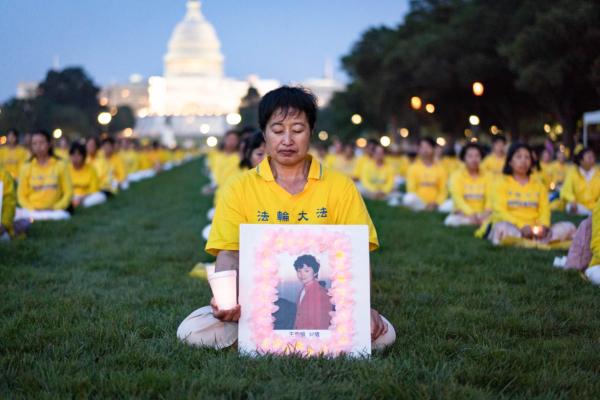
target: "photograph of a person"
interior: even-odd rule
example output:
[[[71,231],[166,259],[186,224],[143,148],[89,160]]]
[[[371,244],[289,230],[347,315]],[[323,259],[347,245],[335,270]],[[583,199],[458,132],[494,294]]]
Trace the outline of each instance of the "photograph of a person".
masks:
[[[331,312],[336,310],[327,291],[331,286],[331,280],[329,279],[327,266],[322,264],[316,257],[310,254],[305,254],[297,257],[285,257],[280,264],[280,275],[281,281],[278,287],[278,298],[275,303],[279,308],[273,315],[275,319],[274,330],[328,330],[331,320]]]

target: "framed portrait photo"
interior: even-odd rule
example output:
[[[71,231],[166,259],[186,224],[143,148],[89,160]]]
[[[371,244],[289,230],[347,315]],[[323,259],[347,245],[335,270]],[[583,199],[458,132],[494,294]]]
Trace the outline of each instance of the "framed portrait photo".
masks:
[[[238,348],[241,353],[252,355],[263,355],[267,354],[313,356],[337,356],[343,354],[356,357],[369,356],[371,352],[370,317],[370,285],[368,229],[366,225],[294,225],[242,224],[240,228],[240,250],[239,301],[242,311],[239,323]]]

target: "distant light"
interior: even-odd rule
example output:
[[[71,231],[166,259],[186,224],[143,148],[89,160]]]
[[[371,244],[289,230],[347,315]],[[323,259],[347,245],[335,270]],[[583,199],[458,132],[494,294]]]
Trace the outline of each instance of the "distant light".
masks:
[[[475,126],[479,125],[480,121],[479,117],[476,115],[470,115],[469,118],[469,123],[474,126]]]
[[[493,125],[490,127],[490,131],[492,135],[497,135],[499,132],[499,128],[495,125]]]
[[[210,131],[210,125],[205,123],[204,123],[200,125],[200,132],[203,134],[208,134]]]
[[[137,112],[138,117],[142,118],[146,118],[144,117],[148,116],[148,109],[146,108],[142,108]]]
[[[429,103],[425,106],[426,113],[427,112],[433,114],[435,111],[435,106],[433,104]]]
[[[3,145],[7,143],[7,137],[5,136],[0,136],[0,145]]]
[[[351,120],[352,124],[356,125],[360,125],[362,123],[363,119],[361,115],[359,114],[353,114],[351,118]]]
[[[123,135],[125,137],[129,137],[133,136],[133,129],[131,128],[126,128],[125,130],[124,128]]]
[[[62,137],[63,133],[61,129],[60,128],[56,128],[53,132],[53,137],[56,139],[58,139]]]
[[[469,138],[470,137],[474,134],[473,133],[471,129],[465,129],[464,132],[465,137]]]
[[[121,92],[121,97],[124,98],[128,98],[130,95],[130,90],[126,89],[123,89]]]
[[[321,141],[325,141],[327,140],[329,136],[328,132],[327,132],[323,130],[318,133],[318,137]]]
[[[409,131],[407,128],[400,128],[399,133],[402,138],[406,138],[408,137],[410,132]]]
[[[98,116],[97,121],[102,125],[107,125],[111,122],[112,118],[111,114],[110,113],[105,111],[106,112],[101,112]]]
[[[442,147],[446,145],[446,139],[442,137],[437,137],[436,139],[436,143],[440,146]]]
[[[227,113],[226,120],[227,124],[232,125],[238,125],[242,120],[242,118],[240,114],[238,113],[229,113],[228,115]]]
[[[480,82],[474,82],[472,86],[472,89],[475,96],[482,96],[484,92],[484,85]]]
[[[214,136],[209,136],[206,141],[207,146],[213,148],[211,147],[215,147],[218,143],[218,139]]]
[[[104,97],[101,97],[99,101],[99,104],[102,106],[106,106],[108,103],[108,98]]]
[[[356,141],[356,146],[360,148],[362,148],[366,147],[367,143],[367,140],[364,138],[358,138]]]
[[[382,136],[380,139],[380,144],[385,147],[386,147],[390,146],[391,142],[391,138],[388,136]]]
[[[550,133],[551,131],[551,126],[548,124],[544,124],[543,128],[546,133]]]
[[[420,97],[416,96],[412,96],[410,101],[411,105],[412,108],[416,110],[420,109],[422,105],[422,101]]]
[[[129,81],[132,83],[139,83],[143,81],[143,77],[141,74],[135,73],[131,75],[130,74]]]
[[[475,137],[474,137],[469,140],[473,143],[479,142],[477,141],[479,140]]]

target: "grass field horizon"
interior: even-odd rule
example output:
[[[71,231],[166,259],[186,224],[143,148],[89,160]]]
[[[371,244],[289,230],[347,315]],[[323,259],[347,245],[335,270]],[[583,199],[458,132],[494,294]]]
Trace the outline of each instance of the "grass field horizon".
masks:
[[[207,282],[187,276],[195,263],[210,261],[200,235],[213,199],[201,195],[201,186],[206,182],[199,159],[133,187],[105,204],[76,213],[70,221],[34,223],[27,240],[0,243],[0,398],[110,397],[195,398],[335,398],[600,398],[600,290],[581,279],[577,273],[553,269],[552,258],[564,252],[498,248],[473,237],[472,228],[445,229],[442,214],[414,213],[375,202],[366,202],[383,246],[372,255],[373,271],[371,302],[396,327],[397,341],[391,348],[366,360],[337,359],[259,358],[240,357],[234,349],[220,351],[184,346],[174,336],[179,322],[193,310],[207,304],[211,293]]]

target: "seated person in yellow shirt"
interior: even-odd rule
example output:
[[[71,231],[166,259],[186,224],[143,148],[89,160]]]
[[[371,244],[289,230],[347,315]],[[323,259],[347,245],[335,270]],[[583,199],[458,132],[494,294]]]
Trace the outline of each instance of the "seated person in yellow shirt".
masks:
[[[0,241],[10,240],[10,238],[14,233],[13,227],[16,208],[16,197],[14,181],[10,173],[0,166]]]
[[[490,217],[492,210],[492,183],[488,176],[482,172],[480,166],[483,156],[483,149],[476,143],[469,143],[461,149],[460,159],[465,165],[454,172],[450,178],[449,189],[451,195],[453,206],[453,212],[446,219],[444,223],[447,226],[473,225],[479,226]]]
[[[355,152],[353,144],[343,144],[342,154],[336,155],[332,169],[342,173],[347,176],[351,178],[355,167],[356,160],[355,156]]]
[[[379,143],[373,139],[369,139],[361,155],[357,157],[355,162],[352,176],[355,181],[358,182],[362,173],[362,170],[364,166],[374,161],[372,157],[375,147]]]
[[[488,174],[492,174],[496,176],[501,176],[505,162],[506,154],[506,150],[507,142],[505,137],[501,135],[497,135],[492,137],[492,148],[491,152],[483,161],[481,167],[483,172]]]
[[[393,190],[395,185],[395,172],[390,162],[386,160],[385,148],[381,144],[377,144],[374,149],[373,156],[373,162],[366,164],[362,169],[360,179],[361,194],[366,198],[379,200],[387,198]]]
[[[86,158],[86,147],[78,142],[74,142],[71,146],[69,152],[70,156],[69,173],[73,188],[73,193],[72,204],[74,208],[81,206],[87,208],[106,202],[107,196],[99,190],[99,183],[96,171],[93,166],[85,162]]]
[[[600,197],[600,172],[596,167],[596,158],[592,148],[585,148],[575,155],[575,167],[571,168],[566,177],[560,193],[560,198],[566,203],[566,211],[572,214],[582,215],[586,216],[591,215],[591,211]]]
[[[504,238],[510,237],[536,240],[545,242],[570,240],[574,235],[576,228],[571,222],[560,222],[551,226],[551,214],[549,203],[548,190],[544,184],[532,177],[533,162],[534,158],[532,149],[526,144],[517,142],[511,145],[507,157],[507,161],[503,171],[504,179],[495,185],[494,190],[492,225],[488,238],[495,245],[501,244]]]
[[[263,132],[257,131],[248,136],[240,143],[243,147],[244,151],[239,167],[240,167],[239,174],[243,173],[246,171],[256,167],[265,157],[265,142]],[[237,174],[230,177],[226,183],[221,187],[217,188],[215,192],[214,201],[215,207],[211,208],[207,214],[207,220],[212,221],[218,202],[222,200],[222,195],[226,186],[237,177]],[[205,240],[208,240],[212,224],[208,224],[202,231],[202,235]]]
[[[126,178],[125,166],[121,158],[115,151],[115,139],[109,137],[102,140],[101,150],[108,165],[108,179],[104,182],[104,186],[101,185],[101,190],[106,193],[107,192],[114,194],[120,189],[128,189],[129,184]]]
[[[24,147],[19,145],[19,134],[17,130],[12,129],[7,132],[7,142],[5,146],[0,147],[0,167],[2,167],[11,175],[14,180],[17,180],[21,166],[26,162],[29,157],[29,151]]]
[[[591,239],[590,243],[591,251],[591,259],[588,268],[585,269],[585,276],[589,279],[592,284],[600,286],[600,201],[598,201],[594,207],[591,222]]]
[[[408,169],[406,187],[407,192],[404,196],[402,200],[403,205],[415,211],[420,211],[424,210],[431,211],[438,210],[442,204],[446,202],[448,196],[446,184],[447,184],[447,176],[443,167],[434,161],[435,151],[437,144],[432,138],[426,137],[420,139],[418,145],[418,158]]]
[[[237,270],[239,266],[239,226],[244,223],[368,225],[370,249],[375,250],[378,246],[377,235],[363,201],[352,180],[335,171],[328,170],[308,154],[310,140],[314,130],[317,112],[316,98],[302,88],[285,86],[265,94],[259,105],[259,122],[265,136],[268,157],[252,170],[240,175],[228,184],[218,205],[206,252],[217,256],[215,271]],[[239,305],[230,310],[220,310],[212,299],[211,305],[194,311],[180,325],[177,331],[178,338],[188,344],[218,348],[230,347],[237,339],[237,325],[241,309]],[[371,310],[371,330],[374,350],[393,344],[395,338],[394,327],[375,311]]]
[[[21,208],[17,208],[16,219],[41,220],[54,220],[70,218],[70,214],[67,210],[70,206],[73,191],[72,186],[67,168],[67,164],[55,157],[51,145],[51,137],[49,133],[44,131],[39,131],[33,134],[31,145],[33,156],[21,169],[18,188],[18,202]]]

